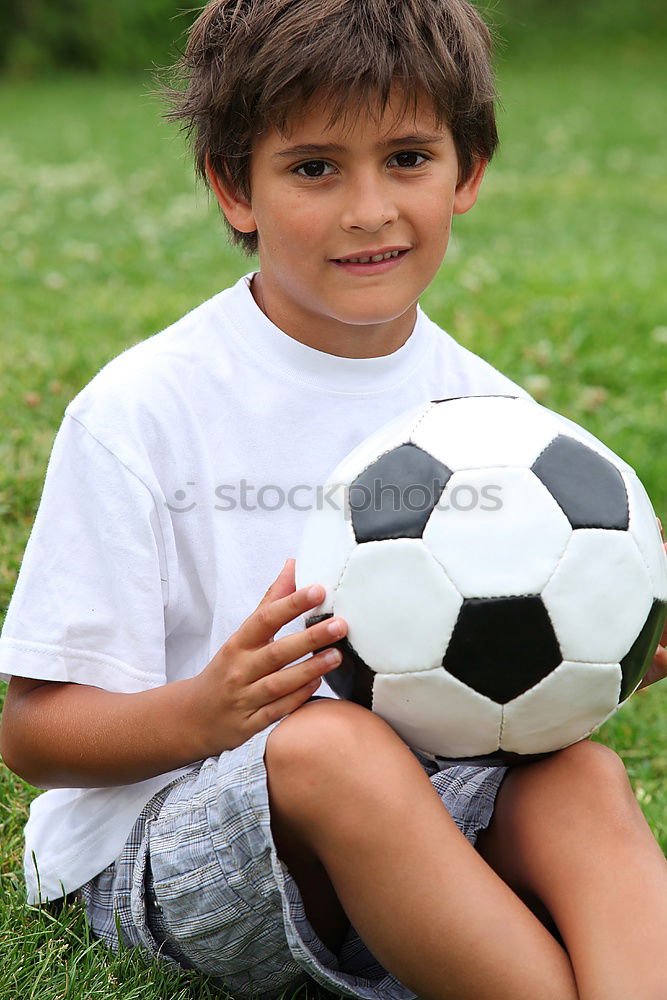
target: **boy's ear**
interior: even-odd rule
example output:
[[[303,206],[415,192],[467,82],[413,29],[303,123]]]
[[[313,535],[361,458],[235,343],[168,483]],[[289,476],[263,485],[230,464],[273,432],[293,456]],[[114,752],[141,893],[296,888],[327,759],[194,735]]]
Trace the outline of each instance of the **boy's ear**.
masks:
[[[488,162],[486,159],[476,159],[470,174],[467,178],[459,183],[456,190],[453,210],[454,214],[463,214],[471,209],[475,204]]]
[[[254,218],[251,203],[240,195],[231,183],[228,177],[222,178],[213,169],[208,153],[206,159],[206,171],[209,182],[222,211],[231,225],[240,232],[249,233],[255,232],[257,228]]]

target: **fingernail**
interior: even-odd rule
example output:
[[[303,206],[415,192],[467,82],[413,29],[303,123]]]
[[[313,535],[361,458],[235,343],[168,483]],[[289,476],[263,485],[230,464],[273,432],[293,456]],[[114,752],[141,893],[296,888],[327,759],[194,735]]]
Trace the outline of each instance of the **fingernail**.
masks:
[[[325,654],[324,658],[325,664],[333,664],[339,662],[342,658],[341,653],[337,650],[330,650]]]
[[[318,585],[314,585],[308,589],[307,593],[307,597],[309,601],[320,601],[322,592],[322,588]]]

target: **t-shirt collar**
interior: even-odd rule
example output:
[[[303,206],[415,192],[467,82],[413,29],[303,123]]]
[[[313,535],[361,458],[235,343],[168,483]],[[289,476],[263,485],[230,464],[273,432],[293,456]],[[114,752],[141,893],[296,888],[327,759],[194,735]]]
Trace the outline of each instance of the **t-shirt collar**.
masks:
[[[290,373],[300,381],[344,392],[380,391],[403,381],[419,366],[430,344],[429,321],[418,304],[415,325],[406,342],[394,352],[384,356],[358,359],[338,356],[315,349],[291,337],[278,327],[264,314],[255,301],[250,290],[250,284],[256,272],[249,272],[232,287],[234,311],[242,320],[244,340],[250,347],[272,365]]]

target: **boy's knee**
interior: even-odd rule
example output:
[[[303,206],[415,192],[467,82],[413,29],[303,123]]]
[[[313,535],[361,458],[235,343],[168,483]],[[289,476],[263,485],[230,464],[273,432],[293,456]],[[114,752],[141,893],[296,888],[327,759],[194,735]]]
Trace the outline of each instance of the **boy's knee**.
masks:
[[[584,798],[587,793],[601,811],[606,811],[611,818],[631,815],[635,819],[640,811],[623,760],[614,750],[602,744],[586,739],[563,751],[572,774],[578,779]]]
[[[354,703],[328,699],[306,704],[284,719],[272,730],[267,741],[265,753],[272,830],[279,854],[286,862],[309,855],[318,857],[322,844],[337,833],[355,840],[364,828],[362,816],[375,816],[395,808],[399,784],[412,787],[421,780],[429,782],[420,764],[404,742],[379,716]],[[381,780],[380,771],[392,773],[392,783]]]
[[[568,771],[574,781],[581,782],[592,788],[603,790],[618,786],[629,787],[629,782],[623,761],[615,751],[605,745],[586,739],[566,748],[555,755],[558,763]]]
[[[271,733],[267,741],[265,759],[269,774],[318,775],[322,781],[331,777],[330,771],[361,764],[388,745],[406,750],[406,746],[388,725],[378,716],[367,709],[352,702],[324,698],[306,704],[282,720]]]
[[[269,735],[265,755],[271,809],[293,817],[312,817],[330,814],[332,805],[340,811],[342,802],[354,809],[365,809],[381,803],[384,784],[378,777],[378,770],[387,768],[396,779],[417,780],[425,773],[407,746],[385,721],[370,711],[351,702],[323,699],[305,705],[281,721]]]
[[[538,808],[546,804],[547,814],[562,807],[580,817],[592,815],[599,821],[601,817],[606,817],[609,823],[623,822],[630,818],[634,821],[637,805],[623,762],[616,752],[605,745],[586,739],[555,753],[550,757],[534,765],[526,776],[533,792],[531,799]]]

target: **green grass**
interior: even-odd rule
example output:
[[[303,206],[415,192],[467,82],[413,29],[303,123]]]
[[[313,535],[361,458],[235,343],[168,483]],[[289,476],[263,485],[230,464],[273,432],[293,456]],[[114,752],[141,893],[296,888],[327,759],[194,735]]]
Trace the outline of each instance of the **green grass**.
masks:
[[[422,298],[428,313],[461,340],[525,386],[544,402],[587,426],[636,467],[659,510],[667,516],[667,481],[662,464],[667,414],[667,287],[664,281],[667,135],[659,125],[667,116],[667,95],[661,84],[663,51],[643,44],[630,49],[575,55],[541,48],[540,57],[509,60],[501,67],[503,149],[488,175],[477,209],[456,221],[451,249],[439,278]],[[195,188],[180,138],[160,122],[157,106],[145,96],[146,81],[58,80],[0,89],[0,250],[3,315],[0,383],[0,615],[9,600],[38,499],[51,443],[67,402],[111,356],[161,328],[250,269],[251,264],[229,248],[216,211]],[[89,939],[80,911],[71,908],[57,918],[24,907],[21,880],[21,831],[34,790],[0,768],[0,999],[81,1000],[91,998],[201,1000],[218,994],[201,978],[145,965],[132,952],[113,957]],[[638,696],[603,728],[599,738],[623,755],[639,801],[663,849],[667,851],[667,683]]]

